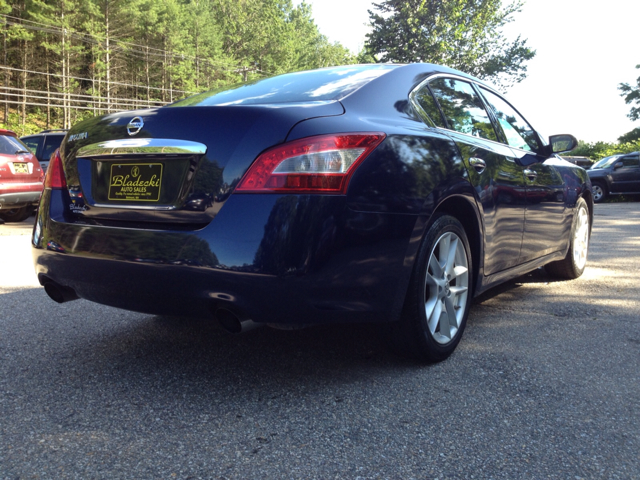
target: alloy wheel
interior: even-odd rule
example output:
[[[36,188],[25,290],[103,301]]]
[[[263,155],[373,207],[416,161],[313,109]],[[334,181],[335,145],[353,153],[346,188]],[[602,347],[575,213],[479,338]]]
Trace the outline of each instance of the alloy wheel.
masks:
[[[439,238],[430,254],[425,282],[425,311],[429,330],[434,340],[440,344],[449,343],[456,335],[464,317],[469,287],[469,266],[463,242],[455,233],[447,232]]]
[[[574,264],[581,270],[586,265],[589,239],[589,218],[585,207],[581,207],[577,213],[576,226],[574,231],[573,250]]]

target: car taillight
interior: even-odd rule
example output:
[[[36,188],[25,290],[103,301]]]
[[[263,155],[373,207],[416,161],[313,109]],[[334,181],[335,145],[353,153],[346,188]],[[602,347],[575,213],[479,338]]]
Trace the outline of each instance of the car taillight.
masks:
[[[59,150],[57,150],[54,155],[52,155],[45,177],[44,188],[52,188],[59,189],[66,188],[66,181],[62,164],[62,162]]]
[[[237,186],[236,191],[246,193],[346,193],[349,179],[358,166],[385,138],[385,133],[342,133],[311,137],[295,140],[272,148],[262,153],[254,162]]]

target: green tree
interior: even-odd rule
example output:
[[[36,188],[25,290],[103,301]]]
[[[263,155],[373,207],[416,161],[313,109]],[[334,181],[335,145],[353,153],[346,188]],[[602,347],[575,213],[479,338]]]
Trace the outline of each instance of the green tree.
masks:
[[[608,156],[634,152],[640,150],[640,140],[635,140],[623,143],[613,143],[598,141],[600,142],[588,143],[581,140],[576,148],[571,151],[571,156],[584,156],[596,161]]]
[[[290,12],[287,20],[290,31],[290,47],[294,56],[290,71],[325,67],[330,66],[350,64],[354,63],[355,59],[349,51],[339,43],[330,43],[327,37],[321,34],[313,19],[311,6],[303,2]]]
[[[525,40],[518,38],[510,43],[504,36],[502,28],[522,6],[524,0],[517,0],[503,8],[501,0],[385,0],[373,5],[378,12],[369,11],[372,30],[367,36],[365,47],[367,53],[374,55],[377,61],[409,63],[414,62],[426,62],[440,64],[461,70],[481,78],[487,78],[504,87],[520,81],[526,77],[526,62],[535,56],[535,51],[528,47]]]
[[[640,119],[640,76],[636,81],[636,87],[625,83],[621,83],[618,88],[621,92],[621,96],[623,96],[626,104],[629,105],[636,105],[631,107],[630,113],[628,115],[629,118],[634,121]],[[636,65],[636,69],[640,69],[640,65]]]
[[[640,127],[637,127],[631,131],[619,137],[618,138],[618,142],[622,144],[623,143],[627,143],[634,142],[640,140]]]

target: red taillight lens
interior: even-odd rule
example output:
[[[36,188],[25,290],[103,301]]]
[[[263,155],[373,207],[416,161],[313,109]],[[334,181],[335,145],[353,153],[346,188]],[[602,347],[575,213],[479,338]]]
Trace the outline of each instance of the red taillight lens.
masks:
[[[344,133],[304,138],[271,148],[260,155],[249,169],[238,185],[236,191],[247,193],[346,193],[349,179],[357,167],[382,141],[386,135],[382,133]]]
[[[62,164],[62,162],[59,150],[57,150],[51,157],[49,165],[45,177],[44,188],[55,188],[57,189],[66,188],[66,181]]]

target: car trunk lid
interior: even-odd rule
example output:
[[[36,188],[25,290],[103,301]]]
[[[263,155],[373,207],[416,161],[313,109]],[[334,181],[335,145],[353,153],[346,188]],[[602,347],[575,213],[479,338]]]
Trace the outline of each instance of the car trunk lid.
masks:
[[[172,224],[197,228],[211,221],[239,180],[262,150],[284,142],[292,127],[299,122],[314,117],[340,115],[345,111],[337,100],[296,104],[167,107],[108,115],[80,123],[72,129],[60,148],[74,215],[82,220],[123,225],[136,221],[136,228],[165,228]]]

